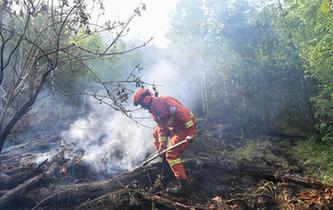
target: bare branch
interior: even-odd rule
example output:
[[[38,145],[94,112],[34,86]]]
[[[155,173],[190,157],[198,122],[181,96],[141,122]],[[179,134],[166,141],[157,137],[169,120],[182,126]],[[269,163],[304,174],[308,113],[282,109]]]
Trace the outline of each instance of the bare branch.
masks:
[[[127,28],[129,24],[138,14],[139,13],[134,13],[127,21],[124,25],[122,29],[117,35],[111,43],[105,50],[103,53],[103,54],[107,54],[105,53],[116,43],[123,33]]]
[[[26,33],[26,31],[28,27],[30,20],[30,14],[27,18],[27,21],[26,19],[24,30],[12,51],[10,53],[8,57],[7,62],[4,66],[4,68],[6,68],[10,61],[12,56],[19,46],[22,40]]]
[[[56,89],[65,94],[83,94],[95,98],[98,102],[106,104],[113,109],[121,112],[126,116],[136,121],[138,119],[133,117],[130,110],[124,105],[128,98],[128,93],[132,92],[125,85],[129,83],[136,84],[142,80],[135,75],[135,71],[141,69],[137,66],[133,69],[128,77],[124,80],[104,82],[95,71],[88,63],[90,60],[110,57],[130,52],[145,46],[153,39],[151,39],[142,44],[132,48],[123,50],[115,51],[111,49],[121,38],[127,34],[128,26],[136,16],[140,15],[140,10],[138,9],[124,22],[107,22],[104,26],[89,22],[90,18],[86,5],[85,0],[75,1],[73,5],[69,6],[65,1],[60,2],[59,6],[52,0],[48,9],[45,9],[45,3],[41,0],[25,0],[19,3],[23,11],[18,15],[11,11],[4,10],[5,14],[12,17],[13,22],[1,27],[0,36],[0,68],[1,72],[0,84],[2,88],[5,88],[6,95],[5,104],[1,105],[0,122],[0,152],[7,137],[14,127],[19,121],[31,108],[38,98],[41,90],[46,83],[50,83],[51,87],[56,86],[55,80],[57,76],[61,77],[63,73],[76,70],[80,67],[84,68],[98,86],[96,92],[86,93],[69,93],[67,91]],[[95,49],[76,44],[76,43],[89,38],[94,35],[105,31],[109,31],[115,35],[111,43],[100,49]],[[90,31],[91,26],[95,28],[94,31]],[[80,35],[83,28],[85,33]],[[41,18],[45,21],[40,22]]]

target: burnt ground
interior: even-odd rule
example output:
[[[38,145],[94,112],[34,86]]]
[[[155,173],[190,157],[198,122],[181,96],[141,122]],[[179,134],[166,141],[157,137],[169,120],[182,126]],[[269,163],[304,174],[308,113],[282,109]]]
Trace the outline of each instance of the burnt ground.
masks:
[[[90,169],[88,165],[81,160],[79,156],[70,160],[64,158],[61,148],[48,160],[37,164],[33,161],[37,152],[47,151],[59,144],[60,136],[56,134],[52,136],[6,150],[0,157],[1,176],[0,187],[0,209],[270,209],[333,209],[333,188],[306,175],[304,166],[297,161],[288,147],[278,143],[281,139],[270,136],[260,136],[242,140],[230,137],[225,137],[219,127],[210,125],[210,127],[201,127],[195,141],[183,156],[185,167],[191,180],[191,193],[181,196],[171,196],[166,193],[166,188],[176,183],[167,165],[162,160],[157,160],[144,167],[139,167],[132,171],[123,173],[113,177],[95,178],[100,176]],[[255,147],[243,147],[249,143]]]

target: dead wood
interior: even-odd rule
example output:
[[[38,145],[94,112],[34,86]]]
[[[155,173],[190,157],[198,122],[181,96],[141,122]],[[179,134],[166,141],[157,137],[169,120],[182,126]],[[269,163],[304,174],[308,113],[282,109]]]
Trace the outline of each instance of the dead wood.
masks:
[[[137,190],[127,188],[116,191],[107,194],[96,198],[90,201],[88,201],[82,204],[75,208],[75,210],[96,209],[114,210],[125,209],[132,209],[139,210],[152,209],[150,203],[146,203],[143,199],[143,193],[142,193]]]
[[[153,209],[158,209],[171,210],[175,209],[180,210],[206,210],[217,209],[214,207],[208,207],[200,204],[196,205],[189,205],[185,204],[178,200],[173,198],[168,198],[161,195],[154,195],[141,191],[137,189],[131,189],[127,187],[118,191],[109,193],[82,204],[76,208],[76,210],[95,209],[105,209],[109,210],[122,209],[134,209],[138,210]]]
[[[32,177],[35,173],[31,170],[27,169],[27,170],[20,173],[18,173],[5,179],[1,179],[0,182],[0,189],[4,190],[5,189],[10,189],[14,187],[28,179]]]
[[[49,207],[63,205],[60,207],[67,207],[76,206],[81,203],[85,203],[89,200],[97,199],[99,201],[105,197],[99,197],[109,193],[118,191],[126,188],[126,186],[133,182],[136,182],[140,184],[142,188],[148,187],[152,187],[161,171],[162,164],[157,163],[146,167],[140,167],[132,172],[120,175],[109,180],[79,184],[58,186],[54,187],[50,186],[33,190],[20,199],[27,206],[34,206],[35,203],[39,203],[36,207]],[[208,155],[199,155],[194,158],[185,161],[186,168],[190,168],[191,172],[190,173],[195,181],[194,184],[197,189],[203,189],[201,185],[202,179],[206,179],[206,181],[211,181],[212,186],[208,185],[210,188],[214,185],[222,184],[229,185],[231,180],[225,178],[231,173],[238,171],[239,173],[241,167],[244,173],[246,173],[246,168],[235,161],[229,161],[213,158]],[[252,175],[255,176],[263,170],[256,169],[249,165],[248,171],[258,172]],[[228,174],[226,175],[210,177],[213,170],[217,174]],[[146,201],[153,202],[155,198],[147,196]],[[157,205],[164,205],[164,207],[168,207],[168,203],[166,200],[164,204],[161,203]],[[180,208],[181,204],[180,202],[177,208]],[[113,201],[108,199],[109,202],[113,203]],[[211,189],[209,193],[214,193]],[[170,201],[172,204],[174,209],[174,203]],[[162,202],[161,200],[157,202]]]
[[[0,160],[2,161],[6,161],[14,158],[21,158],[25,156],[34,154],[36,152],[40,153],[49,151],[53,148],[58,148],[59,146],[59,141],[61,138],[59,134],[57,133],[52,134],[48,133],[47,135],[43,136],[39,136],[31,138],[30,136],[30,139],[18,144],[3,149],[0,155]],[[47,141],[44,140],[47,139]]]
[[[231,173],[239,175],[249,175],[254,177],[258,179],[265,179],[270,181],[279,182],[284,182],[295,183],[295,184],[316,189],[318,189],[333,188],[333,186],[331,185],[326,184],[321,181],[308,177],[303,177],[299,175],[287,174],[276,174],[276,169],[272,168],[267,168],[263,169],[263,168],[257,166],[253,166],[252,164],[247,165],[243,164],[236,166],[235,166],[231,168],[229,164],[226,168],[225,164],[207,163],[203,165],[205,167],[213,169],[217,169],[221,170],[228,171]]]
[[[9,190],[1,190],[0,193],[0,197],[7,193]]]
[[[27,206],[33,206],[38,200],[38,207],[51,206],[59,206],[66,207],[75,206],[79,204],[106,194],[110,192],[116,191],[124,188],[131,183],[136,182],[140,183],[144,188],[152,184],[151,181],[154,181],[160,171],[158,165],[152,166],[143,168],[143,167],[137,169],[129,173],[119,175],[108,180],[102,181],[98,181],[86,183],[69,185],[58,186],[54,187],[50,186],[46,188],[39,188],[31,191],[19,199]]]
[[[189,202],[190,198],[186,200],[181,200],[165,196],[165,188],[172,184],[169,180],[161,184],[159,188],[155,186],[162,169],[162,163],[156,163],[143,167],[138,168],[131,172],[125,173],[104,181],[99,181],[77,184],[60,184],[43,182],[39,188],[33,189],[26,193],[15,196],[15,203],[21,203],[24,208],[32,208],[36,209],[43,208],[50,209],[59,208],[70,209],[68,208],[87,209],[152,209],[154,205],[163,209],[217,209],[212,205],[202,205],[215,195],[220,195],[225,199],[231,199],[230,205],[238,205],[246,206],[248,202],[253,203],[255,201],[248,201],[249,197],[245,196],[242,202],[235,200],[233,195],[237,194],[241,197],[248,194],[254,186],[258,186],[258,182],[264,180],[268,180],[275,183],[284,182],[294,183],[301,186],[315,188],[323,188],[328,186],[317,181],[311,181],[304,178],[290,175],[281,175],[283,173],[280,168],[280,176],[276,174],[277,168],[273,165],[268,165],[265,163],[250,162],[245,160],[237,161],[230,158],[224,158],[218,155],[211,153],[201,153],[186,159],[185,160],[185,167],[188,171],[191,178],[193,187],[193,193],[196,197],[194,203]],[[48,173],[53,174],[52,171],[57,169],[57,164],[55,160],[53,163],[48,163]],[[134,191],[131,187],[127,187],[136,182],[140,189]],[[228,203],[223,202],[218,205],[228,205]],[[158,192],[160,195],[154,195],[153,192]]]
[[[318,180],[316,180],[312,178],[308,177],[304,177],[290,174],[287,174],[280,178],[280,179],[285,181],[286,182],[292,182],[301,185],[309,187],[316,189],[324,189],[328,188],[333,189],[333,186],[331,185],[326,184]]]
[[[166,207],[171,209],[184,210],[206,210],[217,209],[214,207],[209,207],[202,205],[187,205],[178,201],[172,199],[157,195],[150,196],[148,195],[144,195],[145,199],[146,199],[159,205],[159,206]]]
[[[33,177],[39,174],[43,171],[42,167],[46,164],[47,160],[46,160],[40,164],[36,167],[35,167],[32,165],[24,167],[17,167],[6,171],[6,174],[3,174],[2,178],[0,180],[0,189],[3,190],[7,189],[11,189],[16,186]]]
[[[5,207],[13,201],[16,197],[20,196],[31,188],[33,185],[38,183],[43,176],[43,174],[41,174],[39,175],[34,177],[26,181],[22,184],[15,188],[7,192],[7,193],[0,197],[0,209],[5,209]]]

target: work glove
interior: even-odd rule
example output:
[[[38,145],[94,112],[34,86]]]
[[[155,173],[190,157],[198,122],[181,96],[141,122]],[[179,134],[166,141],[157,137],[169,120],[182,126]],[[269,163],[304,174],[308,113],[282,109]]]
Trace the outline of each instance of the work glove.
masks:
[[[194,136],[195,135],[191,136],[188,136],[185,138],[186,142],[190,144],[191,142],[192,144],[195,138],[194,137]]]

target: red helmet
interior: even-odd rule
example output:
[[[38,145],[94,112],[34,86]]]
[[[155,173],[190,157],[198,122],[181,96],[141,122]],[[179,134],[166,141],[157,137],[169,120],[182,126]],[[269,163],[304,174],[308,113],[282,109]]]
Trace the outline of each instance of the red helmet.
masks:
[[[149,89],[141,88],[139,88],[135,93],[133,97],[133,102],[136,107],[139,104],[144,105],[144,106],[151,102],[152,96],[153,94],[152,93]]]

